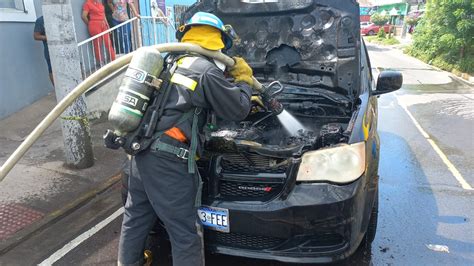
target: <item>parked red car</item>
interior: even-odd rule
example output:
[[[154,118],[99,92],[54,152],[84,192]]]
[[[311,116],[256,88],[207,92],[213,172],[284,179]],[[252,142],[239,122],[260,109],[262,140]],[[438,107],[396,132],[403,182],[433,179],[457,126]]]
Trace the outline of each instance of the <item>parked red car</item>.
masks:
[[[382,26],[378,26],[372,23],[368,26],[361,28],[361,34],[364,35],[370,35],[368,36],[376,35],[382,27]],[[391,25],[387,24],[383,26],[383,28],[385,32],[385,33],[389,33]]]

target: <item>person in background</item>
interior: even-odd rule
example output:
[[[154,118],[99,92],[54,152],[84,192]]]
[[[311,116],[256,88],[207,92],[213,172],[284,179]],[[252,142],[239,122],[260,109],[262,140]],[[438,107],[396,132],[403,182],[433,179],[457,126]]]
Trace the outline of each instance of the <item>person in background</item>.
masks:
[[[112,10],[108,4],[108,0],[102,0],[102,3],[104,7],[106,19],[109,25],[113,25],[112,15],[113,11]],[[110,33],[110,37],[112,38],[113,47],[115,48],[114,50],[116,50],[116,47],[120,46],[119,45],[117,31],[116,32],[115,30]]]
[[[158,5],[156,1],[152,1],[151,4],[152,16],[157,18],[164,24],[168,24],[169,22],[168,18],[167,18],[162,9],[158,7]]]
[[[100,0],[86,0],[83,5],[82,18],[84,22],[88,27],[89,32],[91,36],[95,36],[109,29],[109,25],[106,19],[104,7]],[[110,61],[115,60],[115,52],[112,45],[109,34],[106,34],[102,36],[93,40],[93,45],[95,57],[99,64],[106,63],[104,55],[107,51]],[[105,45],[105,49],[101,48]]]
[[[113,22],[112,26],[116,26],[130,19],[128,12],[127,13],[128,8],[130,9],[132,14],[136,17],[140,17],[134,5],[133,0],[108,0],[108,4],[112,11],[112,22]],[[117,29],[117,31],[119,46],[117,47],[118,53],[129,53],[132,49],[131,44],[132,46],[131,39],[131,27],[130,23],[122,26]]]
[[[102,3],[104,7],[104,9],[106,20],[107,21],[109,25],[113,25],[112,15],[113,11],[112,10],[108,4],[108,0],[102,0]]]
[[[154,28],[157,33],[154,37],[154,42],[157,43],[162,43],[166,42],[170,39],[167,33],[168,33],[167,26],[169,25],[169,21],[163,11],[158,5],[157,1],[151,1],[151,14],[153,18],[152,22],[151,20],[147,22],[153,24],[149,26],[155,27]],[[157,23],[156,19],[157,19],[162,23]]]
[[[49,76],[50,80],[54,87],[54,79],[53,77],[51,63],[50,58],[47,41],[46,32],[45,34],[44,20],[43,15],[36,20],[34,30],[34,40],[41,41],[43,42],[44,52],[44,56],[48,66]]]

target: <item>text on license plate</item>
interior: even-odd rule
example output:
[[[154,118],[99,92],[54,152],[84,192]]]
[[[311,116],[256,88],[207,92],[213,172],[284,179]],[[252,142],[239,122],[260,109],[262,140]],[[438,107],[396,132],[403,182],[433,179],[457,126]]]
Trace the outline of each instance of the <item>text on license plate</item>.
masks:
[[[201,206],[198,211],[199,218],[204,226],[210,229],[223,232],[229,232],[229,215],[227,209],[211,207]]]

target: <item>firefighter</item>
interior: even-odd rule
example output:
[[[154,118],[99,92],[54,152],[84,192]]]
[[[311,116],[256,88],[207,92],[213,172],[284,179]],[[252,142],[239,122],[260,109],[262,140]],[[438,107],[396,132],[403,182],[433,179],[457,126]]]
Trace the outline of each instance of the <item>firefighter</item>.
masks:
[[[225,66],[221,63],[199,55],[191,54],[177,57],[176,62],[177,67],[171,77],[171,88],[169,96],[164,106],[164,111],[157,126],[158,137],[148,148],[135,156],[132,162],[138,172],[130,174],[128,192],[120,238],[118,265],[143,265],[143,253],[147,236],[158,216],[164,224],[169,235],[172,248],[173,266],[204,265],[204,252],[202,230],[197,219],[197,207],[200,203],[200,190],[202,183],[194,160],[200,153],[202,131],[208,111],[212,111],[224,120],[241,121],[247,116],[251,108],[252,84],[252,70],[242,58],[234,58],[237,64],[227,72],[234,78],[234,83],[230,83],[224,76]],[[208,50],[226,50],[232,46],[232,39],[226,31],[223,22],[213,14],[198,11],[186,24],[181,26],[177,35],[181,42],[197,44]]]

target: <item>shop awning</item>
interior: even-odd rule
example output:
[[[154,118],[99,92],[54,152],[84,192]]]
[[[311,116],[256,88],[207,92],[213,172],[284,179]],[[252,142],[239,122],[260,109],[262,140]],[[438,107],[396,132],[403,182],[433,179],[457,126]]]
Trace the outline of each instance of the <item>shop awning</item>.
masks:
[[[383,13],[388,15],[392,15],[403,16],[407,15],[408,9],[408,3],[398,3],[394,4],[391,4],[379,6],[378,5],[376,13]]]

